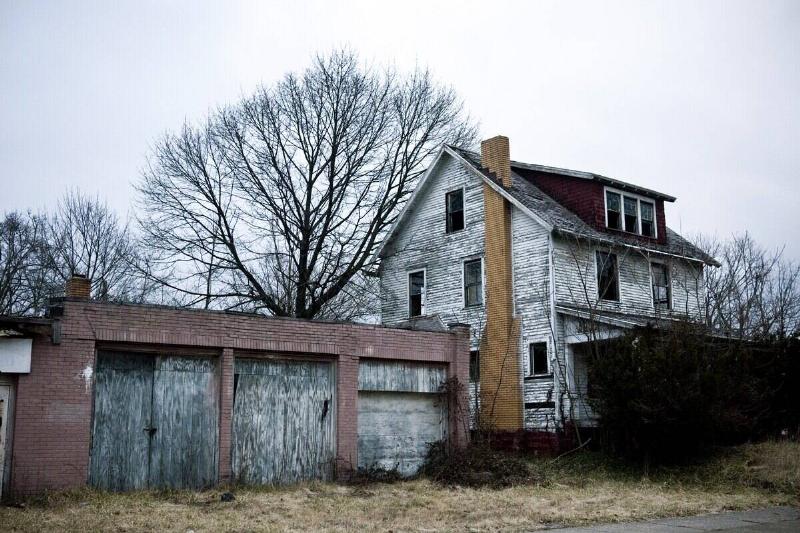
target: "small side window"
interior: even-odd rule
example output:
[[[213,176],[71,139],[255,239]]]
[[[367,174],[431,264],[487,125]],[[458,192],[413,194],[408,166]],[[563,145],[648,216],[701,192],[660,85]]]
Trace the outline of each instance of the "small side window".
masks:
[[[547,342],[536,342],[529,345],[529,369],[530,375],[545,375],[549,374],[549,368],[547,352]]]
[[[479,350],[472,350],[470,353],[469,374],[469,378],[471,382],[478,382],[480,379],[480,354]]]
[[[446,194],[446,232],[449,233],[455,232],[464,229],[464,212],[463,189],[456,190]]]
[[[607,224],[607,228],[622,230],[621,202],[621,198],[619,194],[607,191],[606,196]]]
[[[425,298],[425,272],[421,270],[409,274],[409,316],[412,317],[420,316],[424,314]]]
[[[464,303],[466,307],[473,306],[478,306],[483,304],[482,269],[482,262],[480,258],[475,260],[465,261],[463,265],[464,295]]]
[[[671,308],[671,299],[670,288],[669,271],[667,265],[656,263],[651,264],[653,299],[655,309],[668,310]]]

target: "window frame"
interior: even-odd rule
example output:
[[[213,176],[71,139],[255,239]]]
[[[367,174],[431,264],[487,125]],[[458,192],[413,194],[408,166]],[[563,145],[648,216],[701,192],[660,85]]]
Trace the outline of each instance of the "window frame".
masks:
[[[595,280],[597,287],[597,297],[599,302],[622,303],[622,295],[620,279],[620,267],[618,254],[608,249],[594,249]],[[615,257],[616,293],[617,299],[606,299],[601,296],[601,291],[599,275],[600,271],[599,268],[598,253],[603,253],[608,255],[612,255]]]
[[[603,191],[604,205],[605,228],[612,230],[654,239],[658,239],[658,221],[657,202],[653,198],[638,194],[624,191],[611,187],[605,186]],[[621,229],[610,227],[608,217],[608,199],[607,195],[609,192],[620,196],[620,217]],[[636,200],[637,231],[633,232],[625,229],[625,215],[624,200],[626,196]],[[653,236],[645,235],[642,232],[642,226],[641,205],[642,201],[649,203],[653,206]]]
[[[548,341],[543,340],[528,343],[528,378],[544,378],[552,376],[552,372],[549,354],[550,354],[549,345]],[[534,345],[544,345],[545,353],[545,362],[546,368],[544,372],[536,372],[534,363],[535,359],[534,354]]]
[[[478,257],[474,256],[461,259],[461,283],[462,307],[463,309],[472,308],[479,308],[485,306],[485,272],[484,259],[483,255]],[[478,304],[467,304],[466,297],[466,279],[465,272],[466,264],[479,261],[480,261],[481,275],[481,302]]]
[[[419,268],[406,271],[407,305],[407,318],[415,318],[421,316],[425,316],[427,293],[427,267]],[[420,272],[422,272],[423,276],[423,289],[421,294],[420,315],[412,315],[411,302],[411,276]]]
[[[669,264],[661,261],[651,260],[649,263],[651,291],[651,302],[654,310],[671,311],[673,310],[673,290],[672,273]],[[667,291],[667,308],[661,308],[656,305],[655,292],[655,278],[653,270],[653,265],[658,265],[666,271],[667,283],[666,287]]]
[[[457,233],[466,230],[466,195],[465,186],[456,188],[445,191],[445,234],[448,235]],[[449,203],[449,196],[457,192],[461,192],[462,202],[462,207],[461,211],[462,215],[462,228],[455,230],[451,230],[449,220],[450,220]]]

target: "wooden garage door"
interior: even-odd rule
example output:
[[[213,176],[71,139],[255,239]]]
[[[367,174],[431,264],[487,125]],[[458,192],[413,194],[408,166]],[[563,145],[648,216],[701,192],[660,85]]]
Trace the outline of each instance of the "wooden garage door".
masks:
[[[126,353],[99,353],[97,362],[90,476],[90,483],[97,488],[116,491],[149,488],[201,488],[216,484],[218,476],[218,393],[214,359],[163,355],[156,356]]]
[[[236,359],[235,366],[233,424],[233,451],[232,464],[235,480],[249,484],[281,484],[312,479],[332,479],[335,455],[335,382],[332,362],[290,361],[259,359]]]
[[[432,364],[362,360],[359,366],[358,421],[358,468],[370,468],[397,469],[402,475],[411,475],[417,472],[424,460],[430,443],[442,440],[447,435],[447,416],[438,391],[446,373],[444,366]]]

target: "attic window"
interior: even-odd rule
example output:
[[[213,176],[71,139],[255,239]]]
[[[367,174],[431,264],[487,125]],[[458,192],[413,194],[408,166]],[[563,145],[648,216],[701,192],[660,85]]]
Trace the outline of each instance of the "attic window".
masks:
[[[464,212],[463,189],[457,189],[446,194],[446,232],[450,233],[462,230],[464,229]]]
[[[635,195],[614,190],[609,189],[605,191],[606,215],[606,228],[618,230],[654,238],[657,234],[655,219],[655,204],[652,200]]]

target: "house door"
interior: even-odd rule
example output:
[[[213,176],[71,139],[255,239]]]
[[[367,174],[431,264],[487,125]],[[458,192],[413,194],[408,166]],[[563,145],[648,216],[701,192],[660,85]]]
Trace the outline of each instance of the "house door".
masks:
[[[6,455],[8,446],[8,437],[9,433],[8,428],[10,425],[9,409],[10,399],[10,387],[6,385],[0,385],[0,499],[2,499],[3,493],[3,484],[5,477],[5,471],[4,467],[6,460]]]
[[[90,483],[98,489],[121,491],[149,488],[203,488],[216,482],[218,459],[218,405],[214,361],[206,358],[102,352],[98,356],[95,386],[95,400],[90,475]]]

